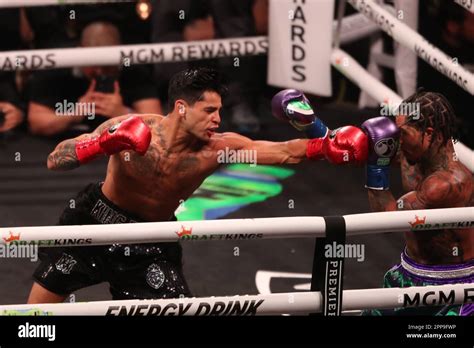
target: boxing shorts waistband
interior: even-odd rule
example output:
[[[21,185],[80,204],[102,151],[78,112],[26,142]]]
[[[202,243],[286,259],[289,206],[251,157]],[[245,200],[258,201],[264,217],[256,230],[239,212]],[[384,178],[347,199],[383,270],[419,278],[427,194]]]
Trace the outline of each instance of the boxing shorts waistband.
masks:
[[[407,255],[406,248],[401,255],[401,265],[404,270],[405,271],[419,278],[422,278],[428,281],[433,280],[445,280],[450,283],[459,283],[472,281],[474,274],[474,260],[459,264],[441,265],[423,265],[416,262]]]
[[[93,184],[87,189],[89,197],[93,199],[89,213],[90,216],[100,224],[116,224],[125,223],[148,222],[135,215],[128,212],[119,207],[108,199],[102,192],[102,186],[103,182],[98,182],[100,183]],[[176,221],[176,217],[173,215],[168,221]]]

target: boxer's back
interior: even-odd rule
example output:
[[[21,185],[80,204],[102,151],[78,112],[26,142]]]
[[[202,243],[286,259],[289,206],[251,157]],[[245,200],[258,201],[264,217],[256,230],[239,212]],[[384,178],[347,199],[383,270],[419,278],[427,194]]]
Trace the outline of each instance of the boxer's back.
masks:
[[[458,228],[456,229],[447,229],[431,231],[420,230],[415,232],[409,232],[405,233],[407,248],[410,256],[420,263],[427,264],[445,264],[460,263],[468,261],[474,258],[474,228]],[[449,191],[443,203],[438,206],[432,206],[431,208],[473,207],[473,215],[474,213],[473,201],[474,195],[474,180],[472,174],[464,165],[457,161],[454,161],[449,164],[447,169],[432,173],[428,176],[425,176],[415,169],[408,170],[402,164],[402,177],[405,190],[412,190],[421,191],[423,183],[430,177],[436,176],[443,187],[447,186]]]

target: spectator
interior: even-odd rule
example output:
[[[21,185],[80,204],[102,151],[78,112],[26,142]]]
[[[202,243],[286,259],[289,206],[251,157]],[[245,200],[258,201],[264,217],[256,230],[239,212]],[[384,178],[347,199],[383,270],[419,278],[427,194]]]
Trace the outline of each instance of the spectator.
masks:
[[[474,41],[474,15],[457,4],[449,2],[442,2],[438,8],[435,7],[433,14],[426,14],[427,9],[421,8],[420,18],[422,19],[420,30],[421,34],[427,37],[436,46],[453,58],[456,58],[458,63],[472,72],[474,71],[474,50],[468,48],[473,47]],[[474,130],[474,119],[472,115],[471,109],[474,97],[463,89],[450,79],[441,73],[434,73],[432,66],[419,59],[418,85],[430,90],[441,93],[449,100],[452,105],[460,123],[458,126],[459,130],[460,140],[469,147],[474,148],[474,137],[472,137]]]
[[[204,40],[215,39],[214,23],[210,15],[209,9],[206,1],[202,0],[176,0],[174,1],[158,1],[153,5],[152,12],[152,33],[151,38],[152,42],[159,43]],[[167,99],[168,82],[173,75],[192,66],[206,66],[213,65],[212,61],[208,60],[191,62],[162,63],[154,65],[154,76],[158,89],[159,96],[163,100]]]
[[[69,47],[73,45],[73,43],[67,35],[67,16],[65,7],[53,6],[41,6],[39,7],[28,7],[24,9],[25,17],[32,34],[31,43],[34,49],[38,49],[64,47]]]
[[[259,98],[263,93],[266,82],[266,57],[229,57],[218,59],[219,69],[227,72],[229,92],[228,103],[231,121],[234,129],[241,133],[256,133],[260,128],[260,121],[256,114],[259,102]],[[257,36],[257,25],[259,31],[266,31],[265,14],[267,10],[267,5],[264,1],[256,0],[209,0],[210,10],[214,20],[217,38],[226,38],[252,36]],[[239,58],[239,63],[235,64],[235,58]]]
[[[260,128],[260,118],[255,111],[259,109],[260,97],[265,94],[266,87],[267,56],[257,57],[239,57],[240,63],[236,68],[234,57],[219,61],[222,69],[228,71],[230,93],[233,97],[228,100],[233,128],[242,133],[256,133]],[[216,25],[217,38],[225,38],[264,35],[268,35],[269,5],[268,0],[249,0],[239,1],[233,0],[225,2],[214,0],[209,0],[212,14]]]
[[[135,2],[116,3],[118,2],[110,4],[102,4],[82,5],[76,6],[76,21],[79,27],[82,28],[93,22],[100,21],[110,22],[117,26],[122,35],[121,34],[123,44],[146,43],[150,42],[151,24],[151,18],[140,18],[137,12]]]
[[[0,133],[6,132],[15,128],[21,124],[24,118],[24,113],[22,109],[20,97],[17,91],[13,75],[9,73],[0,73]]]
[[[265,33],[268,29],[268,0],[192,0],[178,0],[171,2],[159,2],[154,6],[152,23],[153,29],[152,42],[169,42],[207,40],[218,38],[252,36]],[[259,120],[255,114],[259,102],[258,98],[262,95],[265,84],[266,58],[257,57],[238,57],[239,65],[235,66],[235,57],[230,57],[211,60],[193,62],[163,63],[155,65],[155,81],[157,81],[160,96],[166,99],[166,91],[169,79],[175,72],[199,65],[213,66],[226,73],[230,93],[224,109],[224,114],[229,113],[233,128],[242,133],[253,133],[259,130]]]
[[[268,0],[255,0],[252,9],[255,25],[256,35],[268,35],[268,27],[269,5]]]
[[[71,69],[61,69],[36,72],[29,84],[29,95],[30,99],[28,117],[30,130],[35,134],[48,136],[58,134],[75,127],[80,124],[84,124],[90,128],[94,128],[106,119],[133,112],[140,113],[162,113],[160,100],[156,96],[156,90],[145,69],[139,66],[126,67],[110,66],[97,66]],[[119,45],[121,41],[118,28],[108,22],[94,22],[85,27],[81,34],[81,46],[86,47]],[[81,107],[79,111],[76,107],[73,112],[64,113],[65,106],[73,104]],[[94,115],[89,114],[92,108]]]
[[[22,102],[16,85],[15,76],[15,72],[0,72],[0,134],[18,127],[24,119],[24,113],[22,109]],[[2,40],[0,40],[0,51],[16,50],[22,47],[21,23],[21,11],[18,9],[0,9],[0,30],[2,33]]]

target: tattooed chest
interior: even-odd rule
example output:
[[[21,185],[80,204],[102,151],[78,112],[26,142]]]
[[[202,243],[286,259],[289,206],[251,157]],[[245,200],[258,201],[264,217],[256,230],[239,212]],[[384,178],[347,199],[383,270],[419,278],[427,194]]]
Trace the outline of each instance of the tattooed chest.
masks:
[[[462,237],[463,231],[459,230],[438,230],[436,231],[429,231],[411,232],[406,234],[407,246],[411,255],[416,259],[428,263],[436,263],[441,264],[446,263],[450,263],[463,260],[464,253],[468,249],[466,241]]]
[[[147,180],[156,184],[167,182],[179,181],[181,184],[187,183],[192,184],[203,180],[206,176],[210,174],[214,168],[203,158],[198,154],[188,154],[170,153],[156,144],[152,144],[145,155],[141,156],[135,153],[130,154],[130,159],[129,163],[122,157],[122,161],[127,169],[128,174],[135,177],[141,181]]]

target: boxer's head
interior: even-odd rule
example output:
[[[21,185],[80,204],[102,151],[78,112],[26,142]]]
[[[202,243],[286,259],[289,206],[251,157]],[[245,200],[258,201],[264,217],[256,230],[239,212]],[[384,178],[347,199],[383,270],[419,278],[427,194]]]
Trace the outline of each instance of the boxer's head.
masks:
[[[420,91],[405,100],[404,103],[415,103],[419,104],[419,114],[405,115],[402,114],[396,119],[401,131],[400,139],[401,149],[405,157],[410,164],[415,164],[447,144],[452,139],[456,139],[456,125],[457,121],[452,107],[447,99],[441,94],[432,92]]]
[[[222,106],[222,102],[221,97],[226,93],[226,89],[223,85],[217,71],[207,68],[199,68],[182,71],[173,76],[170,82],[168,91],[169,105],[172,114],[181,118],[181,123],[185,131],[203,141],[207,142],[219,126],[221,120],[219,112]]]
[[[119,31],[117,27],[111,23],[107,22],[92,22],[83,29],[81,33],[81,41],[80,43],[81,47],[89,47],[112,46],[121,44],[121,40]],[[89,67],[85,67],[81,68],[84,75],[90,80],[103,76],[117,77],[119,73],[119,68],[116,66],[93,66]]]

